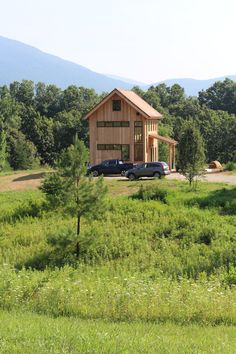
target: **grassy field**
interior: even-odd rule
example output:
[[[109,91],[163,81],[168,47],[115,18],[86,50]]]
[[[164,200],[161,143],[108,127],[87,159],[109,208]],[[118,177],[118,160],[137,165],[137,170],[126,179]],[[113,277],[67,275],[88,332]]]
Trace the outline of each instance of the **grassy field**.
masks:
[[[124,181],[106,180],[109,190],[107,203],[109,208],[101,221],[82,220],[81,235],[81,257],[78,263],[74,255],[74,249],[65,241],[75,234],[76,219],[64,215],[63,210],[50,211],[45,208],[44,197],[39,190],[0,193],[0,269],[1,349],[3,353],[57,353],[61,352],[128,353],[235,353],[235,335],[236,317],[236,189],[222,184],[201,183],[197,192],[190,191],[186,183],[167,180]],[[53,239],[60,240],[62,246],[49,241]],[[137,194],[142,184],[142,193]]]
[[[99,320],[87,320],[59,317],[61,318],[54,318],[27,313],[23,314],[19,313],[0,312],[0,351],[5,354],[20,353],[28,354],[69,353],[97,353],[104,354],[121,353],[125,354],[142,353],[150,354],[155,353],[177,354],[178,353],[193,354],[191,353],[220,354],[235,353],[236,344],[235,327],[220,326],[216,327],[203,327],[194,325],[184,326],[178,326],[170,323],[160,324],[156,323],[134,322],[130,323],[122,322],[110,322]]]

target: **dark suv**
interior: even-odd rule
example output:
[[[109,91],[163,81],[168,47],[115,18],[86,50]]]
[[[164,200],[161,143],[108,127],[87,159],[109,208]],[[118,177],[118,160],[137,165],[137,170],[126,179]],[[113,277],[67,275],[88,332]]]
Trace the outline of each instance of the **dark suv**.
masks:
[[[136,167],[126,171],[125,176],[131,180],[134,180],[143,177],[149,177],[160,178],[163,176],[170,174],[169,166],[164,162],[148,162],[150,163],[145,163],[141,164]]]

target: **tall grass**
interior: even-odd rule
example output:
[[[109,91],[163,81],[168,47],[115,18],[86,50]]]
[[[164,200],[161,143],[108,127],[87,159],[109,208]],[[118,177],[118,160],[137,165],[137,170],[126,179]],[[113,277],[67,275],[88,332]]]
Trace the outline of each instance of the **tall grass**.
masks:
[[[107,266],[99,267],[83,267],[76,269],[69,267],[53,270],[44,270],[44,272],[22,270],[16,273],[5,266],[0,273],[0,287],[1,291],[0,308],[7,310],[24,310],[56,316],[72,316],[89,319],[100,318],[109,320],[130,321],[136,320],[153,321],[170,321],[182,324],[194,323],[207,324],[231,324],[236,325],[236,309],[235,305],[236,289],[222,286],[219,281],[214,280],[210,281],[203,278],[196,281],[185,279],[174,280],[155,274],[127,272],[123,267],[112,268]]]
[[[186,184],[173,182],[158,181],[158,197],[161,189],[165,190],[165,200],[142,200],[130,198],[126,195],[135,192],[133,183],[123,184],[123,196],[115,196],[116,187],[120,192],[121,182],[116,181],[111,187],[112,194],[109,198],[109,209],[103,220],[90,222],[82,221],[81,236],[81,258],[77,263],[70,243],[64,243],[62,248],[49,240],[57,240],[60,236],[68,237],[75,232],[76,220],[70,217],[65,217],[62,211],[51,212],[45,209],[43,195],[38,191],[11,193],[1,193],[0,198],[0,258],[2,266],[0,274],[0,307],[9,310],[24,310],[56,316],[67,315],[88,319],[95,318],[114,320],[170,321],[183,324],[190,323],[213,324],[236,324],[236,308],[235,304],[236,292],[236,217],[232,211],[222,213],[222,205],[215,203],[214,198],[222,201],[227,196],[234,196],[234,190],[228,187],[224,189],[219,185],[201,185],[197,194],[187,191]],[[135,182],[135,189],[139,189],[140,183]],[[148,182],[147,185],[154,186],[156,182]]]

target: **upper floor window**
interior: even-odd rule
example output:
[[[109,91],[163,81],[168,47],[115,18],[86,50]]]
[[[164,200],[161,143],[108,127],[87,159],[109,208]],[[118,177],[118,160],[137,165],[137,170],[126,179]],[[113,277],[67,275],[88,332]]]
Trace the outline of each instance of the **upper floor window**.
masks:
[[[112,103],[112,110],[115,111],[121,111],[121,100],[113,100]]]
[[[137,143],[141,143],[143,140],[143,125],[142,121],[135,121],[134,124],[134,142]]]

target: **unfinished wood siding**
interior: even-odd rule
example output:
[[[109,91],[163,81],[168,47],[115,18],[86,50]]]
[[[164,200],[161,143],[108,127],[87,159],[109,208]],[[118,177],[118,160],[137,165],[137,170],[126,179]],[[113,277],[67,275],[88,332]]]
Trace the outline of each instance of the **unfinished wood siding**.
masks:
[[[130,105],[125,101],[120,98],[116,93],[111,98],[100,107],[90,116],[89,121],[90,145],[90,162],[93,164],[99,163],[103,160],[108,159],[121,159],[121,151],[117,150],[97,150],[97,144],[116,144],[129,145],[130,161],[134,161],[134,121],[143,121],[143,126],[144,128],[145,121],[144,117],[140,114],[137,115],[137,111]],[[97,121],[129,121],[129,127],[97,127]],[[112,100],[121,100],[121,111],[113,111],[112,106]],[[143,134],[145,138],[145,133],[143,128]]]
[[[158,161],[159,158],[158,153],[158,140],[156,139],[152,139],[149,137],[149,133],[153,133],[158,134],[158,120],[153,120],[149,119],[151,120],[145,120],[145,130],[144,128],[145,134],[145,161]]]

